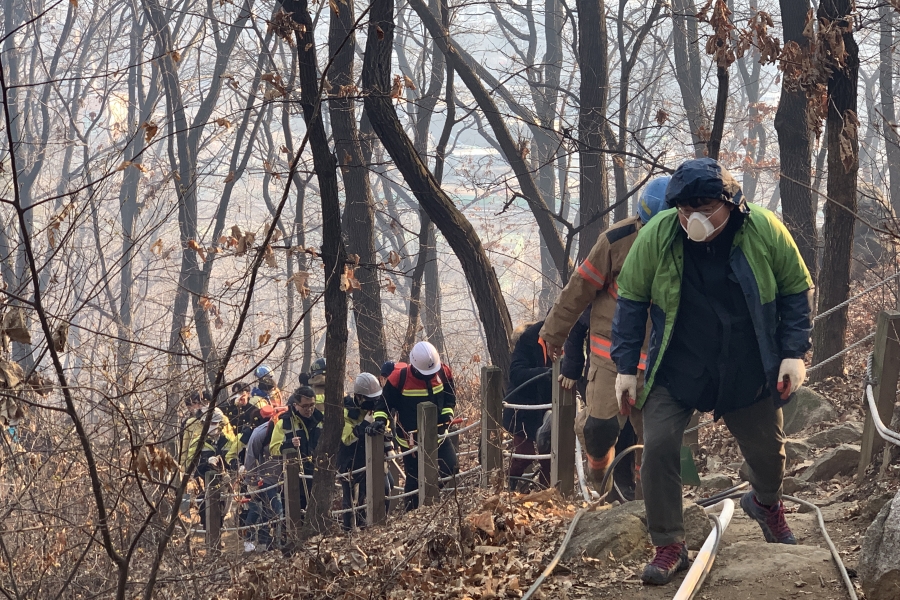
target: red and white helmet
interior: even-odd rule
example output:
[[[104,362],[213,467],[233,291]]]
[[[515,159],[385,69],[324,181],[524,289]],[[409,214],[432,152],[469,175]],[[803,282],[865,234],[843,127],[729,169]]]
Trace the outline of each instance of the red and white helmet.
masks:
[[[420,341],[414,346],[410,353],[410,363],[416,370],[424,375],[432,375],[438,372],[441,367],[441,360],[437,350],[431,343],[424,341]]]

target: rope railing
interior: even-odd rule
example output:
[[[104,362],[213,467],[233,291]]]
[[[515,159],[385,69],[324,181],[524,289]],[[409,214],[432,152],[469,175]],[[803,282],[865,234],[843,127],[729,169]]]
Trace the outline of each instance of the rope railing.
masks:
[[[878,288],[900,276],[900,270],[884,279],[866,288],[852,297],[829,309],[816,316],[813,320],[813,326],[819,321],[842,309],[871,291]]]
[[[811,373],[828,364],[836,360],[846,354],[850,351],[870,341],[875,338],[876,334],[877,333],[873,332],[830,357],[808,368],[807,373]]]

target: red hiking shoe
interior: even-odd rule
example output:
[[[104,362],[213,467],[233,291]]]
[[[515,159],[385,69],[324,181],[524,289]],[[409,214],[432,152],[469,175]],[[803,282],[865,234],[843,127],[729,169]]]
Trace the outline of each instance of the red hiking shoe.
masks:
[[[755,494],[751,491],[741,497],[740,504],[746,514],[759,524],[768,543],[779,543],[793,545],[797,543],[785,519],[783,502],[779,501],[776,505],[770,507],[760,504],[756,499]]]
[[[672,581],[677,573],[689,567],[688,551],[684,542],[662,546],[655,547],[656,553],[654,559],[646,565],[640,578],[645,584],[658,585],[665,585]]]

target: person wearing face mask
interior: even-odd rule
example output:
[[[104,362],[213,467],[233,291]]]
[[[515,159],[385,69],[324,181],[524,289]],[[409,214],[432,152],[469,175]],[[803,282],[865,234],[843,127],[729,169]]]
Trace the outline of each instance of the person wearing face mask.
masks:
[[[804,355],[810,347],[810,317],[811,277],[788,230],[770,211],[746,202],[735,178],[713,158],[688,160],[675,171],[665,193],[670,207],[640,232],[619,274],[619,295],[612,327],[612,356],[618,371],[614,392],[624,411],[633,406],[642,410],[644,440],[642,476],[648,527],[657,553],[641,574],[645,583],[663,585],[689,565],[684,538],[679,450],[683,433],[693,411],[712,411],[715,419],[722,417],[736,439],[750,470],[751,490],[740,499],[743,510],[759,524],[768,543],[796,544],[781,503],[785,459],[782,409],[805,379]],[[648,312],[652,326],[643,390],[637,392],[636,379]]]
[[[342,502],[342,509],[365,505],[366,497],[366,472],[351,473],[366,466],[365,436],[386,431],[375,425],[372,413],[382,394],[382,386],[375,375],[363,372],[355,378],[353,393],[344,397],[344,424],[341,438],[342,444],[337,455],[338,471],[346,476],[339,477],[343,495]],[[342,526],[345,531],[351,530],[354,520],[358,527],[366,527],[366,510],[358,510],[353,513],[342,513]],[[391,476],[388,471],[385,476],[385,495],[389,496],[392,485]],[[357,491],[356,500],[354,504],[354,487]],[[386,510],[390,504],[386,501]]]
[[[649,182],[640,193],[637,214],[618,222],[601,234],[585,259],[578,267],[559,296],[540,329],[540,337],[545,343],[548,356],[555,360],[565,344],[566,349],[561,366],[560,385],[571,390],[581,376],[584,363],[584,343],[587,338],[590,355],[585,396],[587,407],[576,417],[576,432],[587,456],[588,476],[599,485],[613,459],[622,428],[628,419],[640,438],[640,415],[638,410],[628,417],[622,414],[612,390],[617,371],[610,357],[612,319],[615,310],[618,286],[617,280],[623,264],[640,232],[665,208],[665,191],[670,177],[660,176]],[[629,480],[628,488],[634,489],[640,472],[636,469],[625,478],[617,477],[615,481]],[[617,471],[632,470],[627,460],[622,460]],[[567,338],[574,335],[571,344]],[[639,367],[643,371],[643,358]],[[609,488],[597,492],[604,494]]]

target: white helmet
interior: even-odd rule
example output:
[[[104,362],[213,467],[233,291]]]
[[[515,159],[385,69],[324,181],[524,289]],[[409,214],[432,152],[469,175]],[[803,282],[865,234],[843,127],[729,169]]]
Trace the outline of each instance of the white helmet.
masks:
[[[382,388],[378,380],[373,374],[366,372],[359,374],[356,378],[354,384],[354,394],[361,395],[370,398],[376,398],[382,394]]]
[[[441,367],[441,360],[437,350],[431,343],[424,341],[420,341],[414,346],[410,353],[410,364],[418,371],[424,375],[432,375],[438,372]]]

